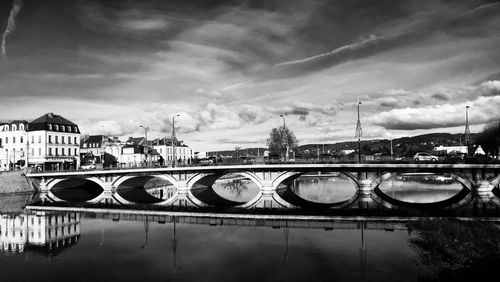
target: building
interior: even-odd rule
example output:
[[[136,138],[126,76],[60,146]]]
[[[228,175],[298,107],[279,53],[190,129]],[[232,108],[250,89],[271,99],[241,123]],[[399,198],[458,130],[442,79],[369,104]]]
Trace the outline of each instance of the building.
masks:
[[[0,170],[11,170],[16,168],[16,164],[19,167],[24,166],[25,162],[27,147],[28,145],[26,141],[27,132],[26,129],[28,125],[28,122],[24,120],[15,120],[8,122],[0,123]]]
[[[28,123],[27,138],[29,141],[29,149],[30,153],[28,157],[28,161],[30,165],[37,165],[49,170],[53,170],[77,168],[80,166],[80,130],[76,124],[59,115],[48,113]]]
[[[175,159],[177,159],[177,165],[186,165],[191,164],[194,157],[194,152],[189,146],[185,145],[183,141],[178,141],[173,144],[171,139],[164,138],[162,139],[157,139],[152,142],[152,146],[154,150],[156,150],[163,159],[166,165],[172,165],[174,158],[174,146],[175,148]]]
[[[77,125],[61,116],[52,113],[48,113],[30,122],[19,120],[4,123],[0,125],[0,170],[7,170],[19,167],[25,166],[26,161],[30,167],[38,167],[51,170],[78,168],[80,163],[79,150],[80,131]]]
[[[468,152],[468,147],[466,146],[441,146],[443,145],[436,147],[433,148],[433,151],[440,155],[459,154],[467,154]]]
[[[110,138],[110,137],[102,135],[93,135],[91,136],[83,136],[80,142],[80,155],[82,159],[87,162],[90,160],[91,163],[101,163],[106,162],[106,147],[111,144],[120,143],[117,137]]]

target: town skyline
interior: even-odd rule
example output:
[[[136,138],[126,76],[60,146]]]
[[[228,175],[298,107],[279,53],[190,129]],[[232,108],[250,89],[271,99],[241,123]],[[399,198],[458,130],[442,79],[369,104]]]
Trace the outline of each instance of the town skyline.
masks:
[[[391,138],[437,132],[464,133],[465,107],[469,106],[470,132],[479,132],[485,124],[500,117],[500,55],[497,50],[500,45],[500,3],[496,1],[464,0],[458,1],[352,1],[294,1],[221,1],[217,2],[151,1],[122,3],[114,1],[4,1],[0,6],[0,29],[4,36],[5,52],[0,62],[0,88],[2,119],[31,119],[48,112],[58,113],[79,125],[83,134],[117,136],[123,139],[144,134],[140,124],[149,127],[148,140],[170,135],[172,116],[176,115],[176,135],[198,151],[232,149],[236,146],[247,147],[264,146],[271,129],[282,125],[281,113],[301,144],[328,143],[355,140],[357,96],[361,98],[361,118],[364,139]]]

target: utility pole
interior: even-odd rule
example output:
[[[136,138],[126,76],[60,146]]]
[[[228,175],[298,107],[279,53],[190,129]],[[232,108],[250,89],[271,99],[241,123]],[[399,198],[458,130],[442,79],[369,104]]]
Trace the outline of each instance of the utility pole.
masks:
[[[175,167],[177,163],[176,154],[176,143],[175,126],[175,118],[181,115],[178,114],[173,116],[172,117],[172,131],[171,136],[172,140],[173,154],[173,159],[172,166]]]
[[[284,157],[285,162],[288,161],[289,148],[288,143],[288,137],[286,129],[286,123],[285,118],[283,114],[280,114],[280,116],[283,120],[283,132],[285,140],[286,151],[285,158]]]
[[[141,125],[139,126],[144,129],[144,136],[145,140],[144,145],[144,153],[146,162],[146,166],[148,162],[148,156],[147,147],[148,143],[147,138],[147,132],[149,128],[150,127],[148,127]]]
[[[360,108],[361,100],[360,102],[359,97],[358,95],[357,112],[357,121],[355,137],[356,138],[358,139],[358,162],[361,163],[361,146],[362,130],[360,118]]]

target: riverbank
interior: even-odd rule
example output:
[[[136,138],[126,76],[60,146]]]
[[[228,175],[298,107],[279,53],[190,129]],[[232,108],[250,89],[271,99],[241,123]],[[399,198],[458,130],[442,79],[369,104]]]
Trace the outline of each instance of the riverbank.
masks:
[[[36,192],[36,190],[33,185],[31,185],[29,181],[25,176],[24,172],[20,171],[6,171],[4,172],[0,172],[0,195],[3,194],[26,193],[31,193]]]

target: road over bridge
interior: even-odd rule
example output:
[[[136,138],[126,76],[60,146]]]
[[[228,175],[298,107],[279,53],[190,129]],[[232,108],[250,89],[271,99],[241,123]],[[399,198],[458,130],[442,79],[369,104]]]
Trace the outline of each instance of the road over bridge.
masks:
[[[471,204],[500,206],[500,191],[498,187],[500,182],[500,164],[448,164],[421,163],[417,164],[286,164],[184,167],[172,168],[145,168],[78,171],[66,171],[30,173],[26,176],[37,183],[42,199],[55,202],[64,200],[60,199],[53,193],[53,189],[62,187],[71,180],[82,179],[99,186],[103,190],[100,194],[87,202],[92,203],[135,204],[123,198],[118,191],[122,184],[131,179],[139,177],[159,178],[171,184],[175,192],[158,201],[153,205],[166,206],[191,206],[206,207],[212,205],[195,196],[193,191],[198,184],[209,188],[218,178],[229,174],[241,176],[254,182],[260,190],[257,196],[245,203],[239,203],[234,207],[243,208],[300,208],[300,206],[280,196],[278,187],[289,184],[302,175],[309,173],[321,174],[334,172],[348,177],[355,184],[356,192],[352,199],[332,204],[327,208],[338,209],[368,209],[374,207],[392,209],[425,207],[429,208],[454,209]],[[415,204],[402,202],[385,194],[378,188],[381,183],[403,173],[427,173],[451,175],[454,180],[462,184],[463,190],[451,198],[444,201],[426,204]]]

